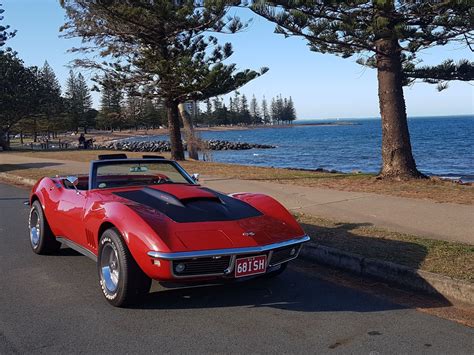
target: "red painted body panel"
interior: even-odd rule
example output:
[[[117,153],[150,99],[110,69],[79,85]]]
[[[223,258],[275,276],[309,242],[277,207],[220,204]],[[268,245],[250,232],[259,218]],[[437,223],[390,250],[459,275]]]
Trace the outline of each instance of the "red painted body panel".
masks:
[[[240,193],[232,196],[248,203],[260,211],[264,215],[232,221],[177,223],[159,211],[112,194],[118,191],[130,191],[142,187],[106,189],[82,190],[77,193],[74,189],[66,188],[62,178],[42,178],[32,189],[30,200],[39,199],[43,207],[47,219],[54,234],[68,239],[97,255],[98,241],[103,230],[111,226],[118,229],[137,263],[149,277],[159,280],[173,280],[169,261],[160,260],[160,266],[153,264],[153,259],[146,254],[150,251],[157,251],[166,253],[261,246],[292,239],[304,235],[304,231],[286,209],[271,197],[260,194]],[[181,200],[193,198],[216,198],[212,193],[204,189],[200,189],[199,185],[163,184],[152,188],[172,194]],[[80,177],[80,185],[87,185],[87,177]],[[251,230],[254,234],[251,239],[243,234]]]

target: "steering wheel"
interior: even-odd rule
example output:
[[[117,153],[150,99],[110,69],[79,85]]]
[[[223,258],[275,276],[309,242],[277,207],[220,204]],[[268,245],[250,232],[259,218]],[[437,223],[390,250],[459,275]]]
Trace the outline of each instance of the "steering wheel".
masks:
[[[171,180],[167,177],[163,176],[160,176],[153,178],[152,183],[155,184],[162,184],[167,182],[171,182]]]

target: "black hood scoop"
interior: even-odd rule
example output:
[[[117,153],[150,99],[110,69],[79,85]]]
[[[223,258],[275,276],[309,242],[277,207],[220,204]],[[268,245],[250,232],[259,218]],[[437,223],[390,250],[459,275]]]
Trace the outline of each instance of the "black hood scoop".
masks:
[[[139,190],[119,192],[113,193],[116,195],[126,199],[149,207],[157,210],[166,215],[176,222],[182,223],[216,221],[230,221],[253,217],[262,216],[261,212],[245,202],[217,192],[207,189],[204,190],[211,192],[216,197],[201,197],[185,199],[180,200],[175,196],[166,192],[145,187]]]

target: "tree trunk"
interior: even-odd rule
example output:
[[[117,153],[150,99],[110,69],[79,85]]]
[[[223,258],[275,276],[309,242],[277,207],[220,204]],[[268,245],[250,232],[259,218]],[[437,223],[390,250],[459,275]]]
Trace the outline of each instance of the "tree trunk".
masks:
[[[37,120],[38,119],[34,118],[33,123],[33,142],[37,143]]]
[[[402,72],[400,52],[398,41],[394,39],[381,38],[376,42],[377,52],[377,70],[379,103],[382,122],[382,167],[379,177],[400,179],[425,177],[417,169],[412,153],[411,145],[407,121],[405,102],[402,83]]]
[[[170,100],[165,103],[167,112],[168,124],[171,148],[171,158],[174,160],[178,160],[180,161],[185,160],[183,144],[182,143],[180,128],[179,120],[178,103],[174,101]]]
[[[184,103],[180,103],[178,106],[179,112],[182,119],[185,132],[185,136],[187,144],[187,149],[189,157],[190,158],[195,160],[199,160],[198,150],[197,143],[198,143],[195,134],[193,126],[192,118],[187,112],[185,108]]]
[[[9,140],[7,137],[9,136],[9,132],[7,128],[7,130],[0,128],[0,146],[4,151],[6,150],[10,150]]]

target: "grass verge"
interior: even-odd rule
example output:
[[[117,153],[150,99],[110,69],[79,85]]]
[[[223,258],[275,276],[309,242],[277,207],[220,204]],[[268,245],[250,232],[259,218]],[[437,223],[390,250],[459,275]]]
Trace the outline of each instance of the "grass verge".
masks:
[[[312,243],[328,246],[367,257],[391,262],[412,268],[431,272],[474,283],[474,246],[461,243],[428,239],[378,228],[366,223],[343,223],[303,214],[295,214],[296,217],[306,232],[312,239]]]

